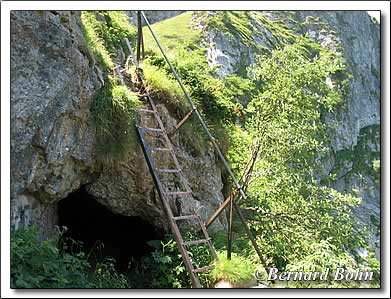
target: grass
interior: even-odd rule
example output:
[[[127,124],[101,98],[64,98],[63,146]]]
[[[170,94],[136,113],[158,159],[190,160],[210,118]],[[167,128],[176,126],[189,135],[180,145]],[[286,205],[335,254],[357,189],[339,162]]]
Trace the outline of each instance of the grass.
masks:
[[[82,12],[81,16],[82,26],[82,31],[88,45],[88,46],[97,59],[99,63],[103,65],[106,69],[110,69],[114,68],[114,64],[110,55],[110,54],[106,48],[104,41],[99,35],[98,32],[99,23],[97,20],[95,15],[89,12]]]
[[[135,118],[136,114],[135,110],[142,105],[137,95],[124,86],[115,85],[108,81],[104,87],[100,91],[96,98],[92,109],[92,113],[96,129],[97,154],[100,160],[108,162],[123,158],[125,154],[131,150],[137,139],[135,132]]]
[[[175,56],[175,53],[182,48],[188,48],[193,49],[195,46],[200,44],[200,30],[191,29],[191,20],[193,12],[192,11],[188,11],[173,18],[167,19],[152,25],[152,29],[157,36],[164,49],[169,56]],[[144,39],[146,54],[161,55],[160,51],[147,26],[144,26]]]
[[[101,161],[112,162],[121,159],[132,147],[137,139],[134,128],[135,124],[135,109],[142,105],[136,94],[130,91],[127,87],[118,85],[118,80],[116,80],[109,75],[112,71],[114,67],[113,57],[117,56],[117,50],[121,47],[126,48],[125,37],[131,41],[135,39],[136,35],[136,30],[134,26],[129,23],[128,18],[123,11],[84,11],[81,13],[82,29],[89,48],[95,57],[97,64],[104,70],[105,83],[97,95],[91,110],[96,130],[96,143],[98,157]]]
[[[136,36],[136,30],[134,26],[129,23],[128,18],[122,11],[84,11],[81,13],[82,29],[89,47],[97,58],[99,63],[104,66],[105,70],[110,70],[114,68],[113,58],[117,55],[117,49],[121,47],[124,49],[126,48],[125,38],[127,38],[131,41],[135,40]]]
[[[225,252],[218,252],[218,260],[214,269],[210,272],[209,277],[210,281],[214,284],[222,280],[228,282],[234,286],[240,286],[240,285],[250,281],[254,276],[256,266],[248,260],[232,252],[231,260],[228,260]]]
[[[175,112],[178,117],[184,117],[191,108],[184,98],[183,92],[180,87],[176,81],[167,76],[166,72],[156,66],[149,64],[147,60],[141,66],[144,72],[144,75],[147,82],[147,90],[152,96],[157,98],[167,105],[168,109]]]

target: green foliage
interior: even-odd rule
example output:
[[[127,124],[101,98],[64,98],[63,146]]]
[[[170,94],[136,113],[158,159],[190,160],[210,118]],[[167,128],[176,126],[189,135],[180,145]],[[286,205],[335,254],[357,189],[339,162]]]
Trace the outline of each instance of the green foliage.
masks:
[[[92,287],[97,288],[129,288],[129,283],[125,275],[117,272],[114,267],[115,260],[112,258],[105,258],[105,260],[97,264],[94,271],[92,283]]]
[[[226,252],[218,252],[218,261],[215,268],[209,273],[211,283],[214,284],[221,280],[228,282],[235,286],[243,284],[250,281],[254,276],[256,266],[247,259],[236,254],[232,252],[231,260],[228,260],[226,256]]]
[[[125,154],[130,151],[135,143],[136,138],[135,131],[135,110],[142,105],[136,94],[130,91],[127,87],[113,84],[111,81],[106,81],[105,86],[99,92],[91,109],[96,129],[97,153],[101,160],[107,161],[120,159]]]
[[[336,152],[334,156],[335,158],[335,165],[332,171],[332,174],[339,175],[341,170],[346,169],[346,164],[351,162],[351,170],[345,174],[346,177],[367,175],[371,177],[375,182],[380,183],[380,174],[378,166],[380,166],[380,152],[376,149],[372,149],[371,146],[376,146],[380,144],[380,125],[373,125],[361,129],[360,132],[357,143],[352,149],[347,149]]]
[[[17,230],[11,234],[11,285],[16,288],[99,288],[103,287],[110,288],[125,288],[130,287],[125,277],[114,270],[112,263],[104,262],[100,264],[95,272],[83,253],[73,254],[62,252],[56,247],[60,236],[43,241],[38,240],[38,230],[35,226],[24,230]]]
[[[249,212],[250,224],[257,234],[259,244],[267,258],[278,268],[309,266],[324,268],[327,261],[334,263],[353,262],[346,255],[346,251],[365,245],[362,231],[358,231],[356,222],[352,215],[352,207],[357,206],[360,200],[347,194],[342,194],[330,188],[318,184],[313,175],[315,169],[320,166],[317,158],[320,153],[329,153],[327,129],[321,118],[321,111],[334,111],[342,102],[342,92],[337,82],[333,82],[332,75],[346,70],[342,59],[326,50],[322,50],[314,57],[308,50],[309,41],[304,38],[280,50],[275,50],[272,55],[260,58],[255,68],[255,75],[260,87],[259,94],[249,103],[247,128],[253,138],[261,144],[252,182],[248,188],[249,201],[243,204]],[[319,257],[321,252],[330,254],[322,263]],[[327,245],[328,251],[321,247]]]
[[[186,288],[191,287],[189,277],[184,265],[180,254],[174,240],[170,239],[165,242],[158,240],[149,241],[150,246],[155,249],[149,255],[144,256],[140,262],[135,262],[132,266],[135,271],[129,272],[130,280],[139,288]]]

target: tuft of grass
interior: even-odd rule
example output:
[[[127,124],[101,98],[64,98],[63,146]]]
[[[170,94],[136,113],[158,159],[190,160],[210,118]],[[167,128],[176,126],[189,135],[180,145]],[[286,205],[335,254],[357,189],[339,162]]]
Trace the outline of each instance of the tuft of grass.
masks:
[[[219,260],[217,261],[216,266],[210,273],[209,276],[212,283],[216,283],[221,280],[227,281],[233,285],[236,286],[243,284],[251,280],[254,276],[256,266],[247,259],[236,254],[232,253],[231,260],[228,260],[225,252],[218,252],[218,256]]]
[[[98,94],[92,109],[92,114],[96,129],[97,155],[102,161],[110,161],[120,159],[131,149],[137,139],[135,131],[135,125],[136,109],[143,105],[136,94],[132,92],[125,86],[115,85],[109,80]]]

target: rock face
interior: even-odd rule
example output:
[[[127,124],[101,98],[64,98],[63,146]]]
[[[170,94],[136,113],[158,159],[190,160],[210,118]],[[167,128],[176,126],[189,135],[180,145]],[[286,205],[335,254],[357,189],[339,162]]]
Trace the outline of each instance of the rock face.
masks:
[[[117,166],[104,168],[99,178],[88,187],[88,191],[100,202],[109,207],[114,212],[129,216],[139,216],[158,227],[169,229],[159,197],[155,190],[151,176],[140,146],[133,151],[129,152],[127,158],[119,162]],[[177,135],[172,137],[174,149],[187,182],[193,193],[193,198],[178,197],[170,200],[170,205],[174,215],[183,215],[192,214],[195,209],[205,221],[209,218],[218,207],[223,198],[222,191],[223,186],[220,169],[217,165],[214,152],[210,150],[204,155],[193,157],[181,144]],[[167,131],[174,129],[178,121],[174,118],[163,104],[157,104],[158,111]],[[167,191],[185,191],[183,184],[179,183],[176,175],[159,176],[162,180],[167,179],[161,183]],[[170,153],[155,153],[154,161],[157,168],[175,168]],[[141,125],[147,127],[158,127],[154,118],[141,115]],[[223,228],[224,218],[216,221],[210,229],[218,230]]]
[[[57,203],[82,185],[100,202],[116,213],[128,216],[138,216],[158,227],[166,228],[166,219],[158,198],[141,149],[139,145],[129,152],[126,158],[113,167],[99,163],[95,153],[95,131],[90,111],[95,95],[102,86],[99,76],[99,71],[82,35],[79,12],[48,12],[14,11],[11,15],[11,205],[11,224],[13,229],[21,228],[30,223],[36,223],[42,230],[44,236],[50,234],[57,222]],[[184,202],[177,201],[173,206],[178,214],[186,214],[197,208],[203,217],[210,216],[217,207],[222,197],[221,191],[223,186],[220,171],[213,152],[209,151],[203,156],[194,157],[183,148],[176,137],[175,149],[197,199]],[[176,125],[177,120],[171,117],[164,105],[159,105],[162,117],[169,129]],[[221,223],[217,221],[214,228],[221,229]]]
[[[342,192],[353,192],[362,198],[362,204],[354,211],[358,218],[364,225],[369,225],[371,232],[371,242],[379,255],[379,246],[376,242],[379,235],[380,207],[380,192],[379,173],[373,169],[373,160],[380,160],[380,26],[374,22],[366,12],[345,12],[297,11],[295,12],[267,12],[261,13],[270,20],[286,20],[286,24],[298,34],[306,33],[313,39],[325,47],[335,50],[342,46],[349,71],[353,77],[350,81],[350,91],[345,100],[345,105],[334,114],[329,115],[327,121],[333,128],[331,132],[333,153],[324,162],[323,175],[336,173],[336,182],[331,186]],[[238,38],[229,38],[225,32],[220,32],[209,31],[203,43],[208,47],[207,56],[210,66],[220,65],[216,72],[219,77],[224,77],[237,71],[243,66],[250,66],[254,63],[257,52],[254,48],[247,46]],[[270,49],[277,40],[270,30],[258,20],[251,20],[254,28],[253,35],[255,44]]]
[[[80,29],[79,12],[62,12],[12,11],[11,16],[11,188],[11,222],[14,228],[19,228],[31,221],[37,223],[42,227],[49,227],[55,223],[55,207],[53,203],[63,198],[82,184],[89,182],[95,175],[94,162],[92,153],[94,148],[94,129],[90,122],[89,111],[94,95],[100,84],[87,56],[88,51]]]

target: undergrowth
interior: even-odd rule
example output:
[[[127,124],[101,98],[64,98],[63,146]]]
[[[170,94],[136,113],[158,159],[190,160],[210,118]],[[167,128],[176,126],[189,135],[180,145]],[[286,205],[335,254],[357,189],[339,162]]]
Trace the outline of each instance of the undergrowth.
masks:
[[[84,252],[76,253],[67,253],[57,247],[61,235],[59,234],[47,240],[41,241],[39,240],[37,227],[34,226],[27,229],[22,229],[12,232],[11,237],[11,287],[14,288],[129,288],[130,284],[126,277],[115,270],[113,261],[110,258],[100,262],[94,267],[89,263]]]

